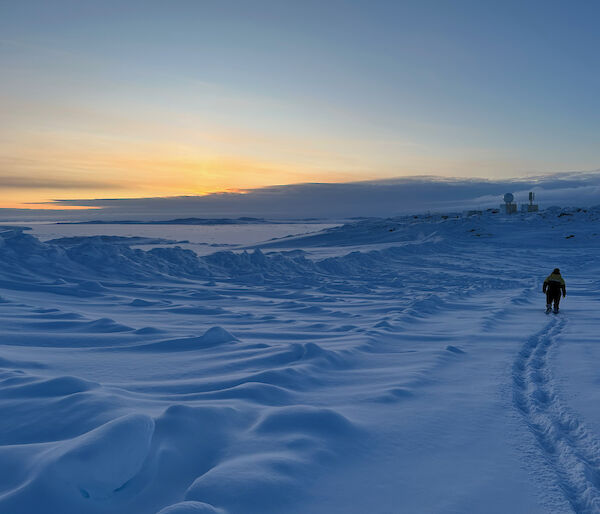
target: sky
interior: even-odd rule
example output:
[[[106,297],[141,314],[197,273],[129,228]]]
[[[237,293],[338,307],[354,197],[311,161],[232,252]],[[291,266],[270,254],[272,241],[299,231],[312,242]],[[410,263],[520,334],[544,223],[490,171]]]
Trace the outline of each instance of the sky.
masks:
[[[600,207],[600,171],[588,173],[560,173],[527,178],[494,180],[471,178],[409,177],[374,181],[327,183],[308,183],[256,188],[243,193],[225,192],[182,196],[135,198],[66,199],[54,201],[55,210],[6,208],[0,210],[0,222],[23,223],[27,221],[41,222],[58,221],[154,221],[187,218],[219,218],[254,217],[276,220],[326,219],[340,221],[358,217],[391,217],[409,214],[450,213],[498,208],[506,191],[513,193],[515,201],[519,206],[528,202],[529,192],[535,192],[535,202],[541,210],[550,207]],[[82,206],[90,210],[67,210],[74,206]]]
[[[600,3],[557,1],[326,1],[129,1],[0,0],[0,207],[6,214],[28,209],[74,209],[98,199],[131,199],[207,195],[230,200],[292,184],[320,183],[324,192],[331,185],[424,176],[489,181],[500,184],[509,179],[600,169],[600,33],[597,29]],[[315,187],[291,186],[284,190],[314,194]]]

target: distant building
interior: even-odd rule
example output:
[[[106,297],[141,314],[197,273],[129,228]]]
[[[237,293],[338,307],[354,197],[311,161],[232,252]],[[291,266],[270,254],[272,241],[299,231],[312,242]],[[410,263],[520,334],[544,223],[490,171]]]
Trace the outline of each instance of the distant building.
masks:
[[[521,204],[521,211],[524,212],[538,212],[539,208],[538,204],[534,204],[533,202],[535,198],[535,194],[533,192],[529,192],[529,203],[527,204]]]
[[[500,206],[502,211],[506,214],[512,214],[517,213],[517,204],[513,201],[514,197],[512,193],[506,193],[503,198],[505,203]]]

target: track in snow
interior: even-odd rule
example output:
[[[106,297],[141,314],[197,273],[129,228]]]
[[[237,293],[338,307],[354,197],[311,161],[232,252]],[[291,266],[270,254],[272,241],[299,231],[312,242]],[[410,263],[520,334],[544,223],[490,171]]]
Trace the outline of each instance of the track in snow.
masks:
[[[566,323],[565,318],[553,318],[542,331],[530,337],[520,352],[514,364],[513,371],[514,402],[540,446],[544,458],[557,476],[558,485],[575,512],[580,514],[600,512],[600,446],[595,438],[577,418],[566,409],[557,396],[548,360],[548,352],[558,339]]]

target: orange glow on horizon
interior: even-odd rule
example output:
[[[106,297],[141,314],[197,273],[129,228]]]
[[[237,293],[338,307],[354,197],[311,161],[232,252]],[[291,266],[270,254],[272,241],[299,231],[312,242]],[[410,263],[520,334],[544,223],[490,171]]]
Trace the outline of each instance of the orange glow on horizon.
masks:
[[[338,148],[328,148],[322,140],[288,139],[279,134],[262,134],[240,130],[229,131],[216,127],[212,131],[199,119],[196,127],[175,127],[169,132],[162,123],[147,123],[131,120],[131,127],[120,118],[99,119],[88,112],[86,116],[85,131],[78,126],[63,130],[48,127],[10,131],[0,144],[0,170],[10,170],[0,174],[0,208],[36,209],[31,204],[40,202],[39,209],[63,209],[67,207],[51,203],[54,198],[69,200],[115,198],[141,198],[220,194],[245,194],[254,189],[272,186],[312,182],[344,182],[366,179],[371,170],[352,155],[345,144],[344,152]],[[93,131],[88,128],[89,120],[98,122]],[[87,209],[87,206],[68,205],[70,209]]]
[[[76,211],[78,210],[82,211],[87,210],[95,210],[102,209],[102,207],[92,206],[59,205],[55,204],[45,204],[47,203],[39,204],[32,204],[28,202],[22,203],[0,203],[0,208],[10,209],[29,210],[72,210]]]

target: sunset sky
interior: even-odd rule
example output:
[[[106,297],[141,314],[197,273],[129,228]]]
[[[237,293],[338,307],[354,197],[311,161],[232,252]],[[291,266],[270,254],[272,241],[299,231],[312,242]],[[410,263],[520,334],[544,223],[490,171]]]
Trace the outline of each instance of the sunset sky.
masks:
[[[497,179],[600,168],[600,38],[599,34],[600,2],[386,1],[86,1],[0,1],[0,208],[35,207],[55,199],[131,198],[204,194],[225,191],[240,192],[265,186],[311,182],[347,182],[419,175]]]

